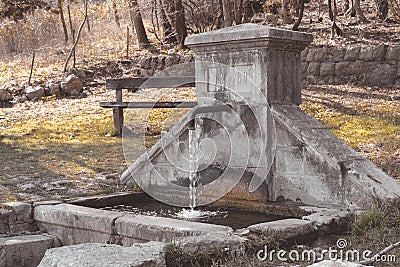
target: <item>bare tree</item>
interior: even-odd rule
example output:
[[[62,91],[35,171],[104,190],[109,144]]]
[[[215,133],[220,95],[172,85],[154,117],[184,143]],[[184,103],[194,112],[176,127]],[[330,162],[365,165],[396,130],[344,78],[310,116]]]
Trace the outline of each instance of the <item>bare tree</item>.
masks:
[[[293,22],[293,17],[292,19],[291,11],[290,0],[282,0],[282,15],[283,23],[288,24]]]
[[[63,5],[62,0],[59,0],[57,1],[58,5],[58,10],[60,17],[61,22],[63,29],[64,34],[64,38],[66,45],[68,42],[68,36],[67,27],[65,21],[63,9]]]
[[[243,13],[243,1],[241,0],[235,0],[233,1],[234,9],[234,15],[235,25],[240,24],[242,23]]]
[[[139,6],[137,2],[137,0],[129,0],[130,12],[131,19],[133,23],[135,29],[138,42],[139,46],[139,48],[146,48],[150,47],[150,43],[147,36],[144,26]]]
[[[222,5],[224,17],[224,23],[225,27],[227,27],[232,26],[233,22],[231,14],[232,8],[231,4],[231,0],[220,0],[222,1]]]
[[[75,53],[75,50],[80,38],[81,33],[84,25],[87,20],[88,14],[88,0],[84,0],[84,7],[85,13],[84,18],[78,30],[77,35],[74,41],[74,43],[72,47],[64,64],[63,71],[66,72],[69,61],[74,53]]]
[[[381,19],[381,20],[385,20],[387,18],[388,14],[389,7],[388,0],[375,0],[376,6],[376,11],[377,17]]]
[[[160,1],[161,5],[160,12],[161,20],[161,24],[163,31],[163,39],[165,43],[174,43],[177,41],[176,38],[173,28],[166,14],[165,7],[161,1],[161,0]]]
[[[292,29],[295,31],[298,31],[298,28],[300,24],[303,17],[305,5],[305,0],[299,0],[299,5],[300,5],[299,9],[299,13],[296,21],[294,24]]]
[[[354,7],[356,15],[356,17],[359,22],[364,23],[368,22],[368,21],[364,15],[362,10],[360,6],[360,0],[354,0]]]
[[[182,0],[162,0],[162,4],[164,11],[169,23],[173,28],[173,31],[175,35],[175,37],[177,41],[177,48],[180,49],[185,47],[184,42],[184,41],[187,36],[187,29],[186,25],[185,12]]]
[[[336,25],[337,11],[336,0],[328,0],[328,9],[329,17],[332,22],[331,31],[331,38],[334,38],[335,34],[335,33],[339,36],[343,36],[343,32],[337,24]]]
[[[185,16],[184,8],[182,2],[182,0],[175,0],[175,10],[176,14],[175,23],[176,36],[177,40],[177,48],[180,49],[185,48],[184,42],[186,37],[187,37],[187,32]]]
[[[120,29],[121,26],[120,25],[120,20],[118,12],[117,7],[115,0],[112,0],[112,7],[114,15],[114,20],[117,25]]]

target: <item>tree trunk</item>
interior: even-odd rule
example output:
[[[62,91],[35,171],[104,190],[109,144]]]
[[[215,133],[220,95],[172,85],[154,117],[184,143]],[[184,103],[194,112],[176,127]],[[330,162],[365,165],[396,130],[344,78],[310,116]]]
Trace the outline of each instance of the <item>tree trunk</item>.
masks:
[[[344,9],[346,10],[344,14],[345,16],[349,16],[350,15],[351,17],[355,17],[356,15],[356,13],[354,5],[354,0],[350,0],[346,0]],[[351,5],[350,6],[350,1],[351,1]]]
[[[248,14],[250,13],[249,10],[249,0],[243,0],[243,23],[248,23],[251,19],[250,15]]]
[[[65,42],[67,45],[68,41],[68,36],[67,27],[65,21],[63,10],[63,7],[62,0],[58,0],[58,7],[61,21],[63,29]]]
[[[362,10],[360,6],[360,0],[354,0],[354,8],[356,13],[356,17],[359,22],[364,23],[368,22],[368,21],[364,15]]]
[[[288,24],[293,22],[293,19],[291,14],[290,5],[290,0],[282,0],[282,16],[283,22],[284,24]]]
[[[131,0],[129,1],[130,7],[130,14],[136,33],[139,46],[139,48],[146,48],[150,47],[150,43],[147,36],[144,26],[139,6],[138,5],[137,0]]]
[[[328,1],[328,11],[329,17],[332,22],[331,31],[331,38],[334,38],[336,33],[338,36],[342,36],[344,35],[342,30],[340,28],[336,23],[337,11],[336,4],[336,0],[333,0],[334,1],[333,5],[335,6],[333,8],[332,5],[332,0],[329,0]]]
[[[68,63],[71,57],[75,52],[76,47],[78,43],[82,30],[84,25],[87,20],[88,16],[87,9],[88,4],[88,0],[84,0],[84,4],[85,14],[84,18],[78,30],[77,35],[74,41],[74,43],[70,51],[64,64],[63,70],[64,74],[67,70]]]
[[[242,23],[243,11],[243,5],[242,0],[235,0],[233,1],[234,5],[234,16],[235,24],[237,25]]]
[[[169,20],[166,14],[168,10],[167,11],[165,10],[166,8],[162,2],[160,0],[161,4],[160,12],[161,18],[161,23],[163,31],[163,41],[166,43],[173,43],[177,42],[176,37],[174,33],[173,29]]]
[[[184,42],[186,37],[187,37],[187,32],[185,16],[184,9],[182,2],[182,0],[175,0],[175,11],[176,15],[175,22],[176,38],[178,43],[177,44],[177,49],[181,49],[185,48]]]
[[[388,14],[388,0],[375,0],[376,3],[377,17],[381,19],[381,20],[385,20],[387,18]]]
[[[224,23],[225,27],[233,26],[232,25],[233,23],[231,13],[232,9],[230,0],[222,0],[222,4],[224,17]]]
[[[219,8],[219,13],[216,24],[216,28],[219,29],[223,28],[224,22],[224,15],[223,0],[219,0],[218,2]]]
[[[120,20],[118,12],[117,7],[115,0],[112,0],[112,7],[114,15],[114,20],[117,25],[120,29],[121,26],[120,25]]]
[[[292,29],[295,31],[298,31],[298,28],[300,24],[303,17],[305,5],[304,0],[300,0],[300,8],[298,17]]]

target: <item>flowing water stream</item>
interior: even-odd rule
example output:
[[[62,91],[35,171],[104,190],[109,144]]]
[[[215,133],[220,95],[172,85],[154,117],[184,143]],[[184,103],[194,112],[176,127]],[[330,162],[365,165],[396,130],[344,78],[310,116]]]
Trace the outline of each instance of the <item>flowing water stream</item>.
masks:
[[[190,162],[189,179],[190,183],[189,185],[190,209],[193,213],[196,206],[196,189],[198,177],[198,165],[199,155],[200,157],[199,149],[200,131],[195,129],[193,130],[189,129],[189,156]]]

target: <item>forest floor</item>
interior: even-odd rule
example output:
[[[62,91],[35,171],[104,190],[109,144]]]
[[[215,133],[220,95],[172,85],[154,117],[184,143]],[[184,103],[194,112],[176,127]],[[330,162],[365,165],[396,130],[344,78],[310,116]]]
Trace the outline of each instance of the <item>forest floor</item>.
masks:
[[[51,98],[35,102],[18,103],[11,107],[0,109],[0,150],[2,157],[0,164],[0,202],[14,200],[35,200],[51,198],[62,198],[111,191],[126,190],[118,184],[119,176],[126,167],[122,147],[121,139],[113,136],[112,110],[99,108],[99,101],[112,101],[115,92],[106,91],[103,85],[86,92],[86,97],[74,99],[61,99]],[[303,90],[303,103],[301,107],[308,113],[334,132],[341,139],[375,163],[387,173],[396,179],[400,179],[400,90],[393,90],[343,85],[308,85]],[[147,119],[147,126],[145,115],[139,111],[129,111],[128,118],[138,131],[145,128],[154,135],[153,143],[159,138],[156,134],[161,132],[163,121],[172,115],[172,121],[180,119],[169,110],[154,110]],[[162,95],[172,96],[178,100],[192,100],[196,97],[193,88],[181,89],[152,90],[148,89],[126,95],[127,100],[132,97],[137,100],[156,100]],[[138,134],[138,147],[145,145],[144,135]],[[139,148],[136,156],[140,155]]]

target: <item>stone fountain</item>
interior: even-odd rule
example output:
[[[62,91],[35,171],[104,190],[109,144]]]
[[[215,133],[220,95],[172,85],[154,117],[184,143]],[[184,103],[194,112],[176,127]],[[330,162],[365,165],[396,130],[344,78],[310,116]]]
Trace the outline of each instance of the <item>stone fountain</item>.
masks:
[[[244,24],[188,37],[185,43],[196,53],[195,70],[198,107],[194,108],[164,135],[161,140],[131,164],[121,177],[121,182],[127,184],[139,184],[148,195],[141,192],[88,197],[82,199],[28,203],[9,203],[6,210],[0,210],[0,230],[13,236],[0,238],[0,266],[37,266],[47,248],[62,246],[48,251],[40,266],[54,266],[61,262],[72,262],[79,265],[92,260],[91,267],[112,260],[117,267],[123,262],[142,264],[146,261],[165,266],[166,243],[173,243],[189,253],[212,253],[216,251],[244,251],[247,243],[246,233],[274,236],[282,240],[323,232],[332,225],[337,226],[355,210],[369,208],[378,200],[390,202],[400,199],[400,184],[342,142],[327,129],[303,112],[299,107],[301,100],[301,72],[300,53],[313,39],[308,34],[250,24]],[[202,205],[230,206],[263,212],[261,223],[249,223],[242,229],[235,229],[231,226],[196,222],[100,209],[99,208],[133,202],[140,206],[146,204],[145,198],[153,200],[148,196],[179,207]],[[288,219],[266,222],[266,211],[276,212],[270,207],[302,210],[302,214],[291,213]],[[35,233],[39,229],[43,234],[17,235],[31,231]],[[125,146],[125,155],[129,154],[129,146]]]
[[[336,208],[363,209],[371,207],[377,199],[386,201],[400,198],[400,184],[341,141],[327,129],[300,109],[301,97],[301,51],[312,42],[312,35],[252,24],[244,24],[236,26],[187,37],[186,44],[196,53],[195,62],[196,90],[199,107],[211,107],[217,105],[227,105],[232,112],[213,112],[193,115],[193,109],[156,144],[131,165],[121,178],[121,182],[126,184],[137,183],[150,195],[171,205],[184,206],[190,203],[187,187],[180,186],[189,176],[187,155],[189,140],[188,124],[196,117],[196,128],[199,133],[201,155],[198,159],[199,188],[197,195],[199,206],[216,201],[220,204],[255,207],[262,203],[290,200],[300,204]],[[223,194],[214,188],[229,188]]]

